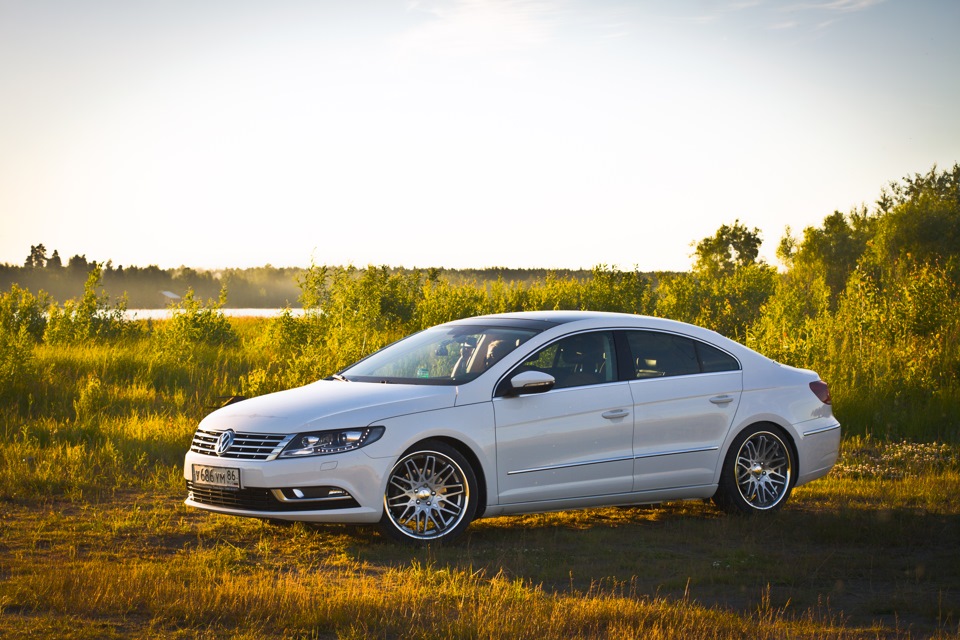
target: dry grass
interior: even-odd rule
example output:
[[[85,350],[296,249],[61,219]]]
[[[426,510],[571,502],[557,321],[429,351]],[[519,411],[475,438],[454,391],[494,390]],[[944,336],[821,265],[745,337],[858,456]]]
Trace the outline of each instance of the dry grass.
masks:
[[[796,500],[773,518],[732,518],[701,502],[674,503],[649,509],[604,509],[477,521],[460,545],[413,550],[388,543],[372,530],[339,526],[279,526],[186,510],[176,492],[133,491],[98,500],[3,502],[0,532],[0,637],[127,637],[564,638],[766,638],[957,637],[960,633],[960,563],[955,548],[960,535],[959,482],[953,469],[934,477],[953,498],[933,513],[914,505],[912,481],[836,477],[797,491]],[[859,497],[881,489],[871,501]]]

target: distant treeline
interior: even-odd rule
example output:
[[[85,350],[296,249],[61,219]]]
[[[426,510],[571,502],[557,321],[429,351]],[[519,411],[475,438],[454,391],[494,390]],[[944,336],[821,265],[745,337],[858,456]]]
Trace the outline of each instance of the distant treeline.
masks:
[[[183,266],[173,269],[162,269],[157,266],[115,266],[112,260],[100,261],[87,259],[86,255],[75,255],[64,262],[55,248],[50,254],[44,244],[32,245],[22,266],[7,264],[0,265],[0,290],[9,290],[12,285],[37,292],[42,291],[58,302],[82,297],[88,274],[93,266],[100,265],[103,291],[114,300],[126,297],[126,307],[133,309],[163,308],[180,299],[190,290],[199,299],[218,299],[222,289],[227,291],[225,308],[273,308],[298,307],[301,291],[298,283],[308,269],[299,267],[276,267],[270,266],[242,269],[201,270]],[[440,278],[452,284],[503,280],[528,284],[545,278],[548,274],[567,279],[583,280],[591,276],[591,270],[516,269],[501,267],[456,270],[439,268],[420,270],[432,278]],[[388,268],[389,273],[409,273],[413,271],[401,268]]]

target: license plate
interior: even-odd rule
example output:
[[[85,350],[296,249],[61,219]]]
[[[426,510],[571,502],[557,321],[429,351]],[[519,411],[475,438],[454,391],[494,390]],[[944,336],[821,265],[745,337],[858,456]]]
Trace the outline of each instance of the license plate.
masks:
[[[192,468],[193,482],[198,484],[239,489],[240,487],[240,470],[236,468],[227,468],[193,464]]]

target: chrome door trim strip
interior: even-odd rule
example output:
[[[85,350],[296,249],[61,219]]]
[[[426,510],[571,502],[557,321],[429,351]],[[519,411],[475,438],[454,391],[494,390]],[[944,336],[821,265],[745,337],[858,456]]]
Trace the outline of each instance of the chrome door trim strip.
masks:
[[[805,437],[818,434],[840,429],[840,423],[833,425],[821,428],[811,430],[803,433],[804,438]]]
[[[544,471],[548,471],[600,464],[613,462],[628,461],[632,460],[634,456],[624,456],[620,457],[562,464],[542,467],[523,469],[506,472],[508,476],[529,473]]]
[[[554,465],[509,471],[507,473],[508,476],[528,473],[557,470],[615,462],[644,459],[658,457],[692,453],[715,451],[720,448],[716,446],[708,447],[652,453],[595,460]]]
[[[716,451],[720,448],[717,446],[713,446],[711,447],[704,447],[689,449],[642,454],[634,456],[635,460],[674,455],[705,452]]]

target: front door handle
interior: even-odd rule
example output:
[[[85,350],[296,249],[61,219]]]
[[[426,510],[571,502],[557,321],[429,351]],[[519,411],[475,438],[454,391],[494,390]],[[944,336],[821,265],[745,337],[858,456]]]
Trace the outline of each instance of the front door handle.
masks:
[[[629,411],[625,409],[619,409],[615,410],[610,410],[602,413],[602,417],[606,419],[612,420],[626,417],[629,413]]]
[[[733,396],[727,395],[721,395],[710,398],[710,402],[717,405],[724,405],[729,403],[733,401]]]

